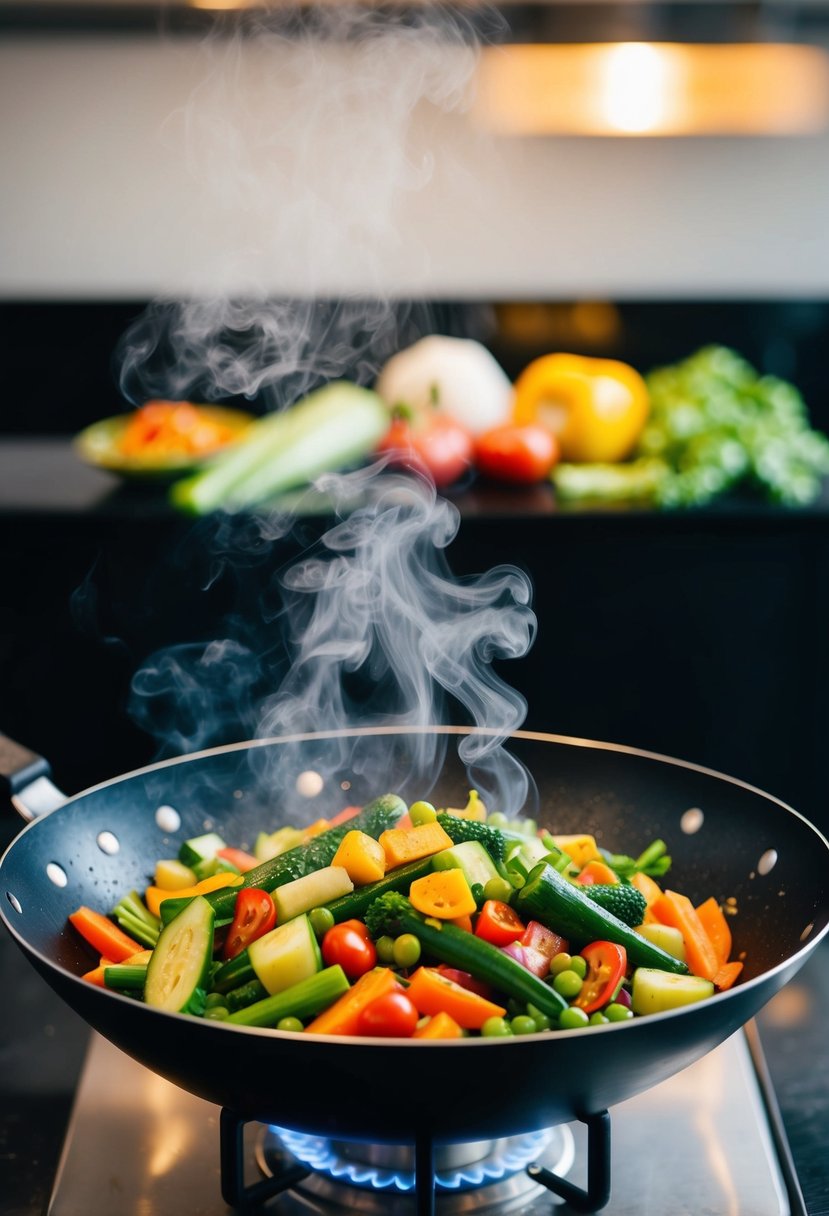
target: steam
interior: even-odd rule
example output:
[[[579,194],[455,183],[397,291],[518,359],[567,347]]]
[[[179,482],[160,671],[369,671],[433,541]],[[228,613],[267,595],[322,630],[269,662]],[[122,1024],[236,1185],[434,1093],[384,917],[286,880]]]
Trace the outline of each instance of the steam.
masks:
[[[209,266],[196,268],[188,298],[156,301],[124,336],[118,351],[123,393],[136,403],[155,397],[202,399],[249,398],[266,410],[283,408],[322,383],[342,377],[369,385],[387,356],[432,328],[430,307],[383,298],[384,268],[408,236],[399,224],[400,197],[423,189],[437,166],[431,138],[441,116],[467,104],[480,38],[496,32],[492,14],[476,9],[475,21],[428,3],[405,14],[325,6],[303,16],[276,12],[221,31],[202,47],[203,80],[168,126],[167,138],[181,142],[194,185],[225,209],[232,241]],[[353,738],[336,741],[314,763],[328,774],[366,775],[376,794],[392,787],[426,797],[443,762],[447,737],[422,728],[449,720],[487,729],[462,738],[458,754],[472,782],[503,810],[515,812],[525,804],[530,778],[501,744],[525,719],[526,702],[495,673],[495,661],[525,655],[536,632],[528,578],[511,565],[463,580],[453,576],[445,552],[458,531],[459,513],[424,480],[379,466],[320,479],[312,493],[337,520],[311,549],[268,582],[267,573],[297,520],[290,514],[218,519],[206,588],[229,577],[243,587],[254,570],[267,578],[255,605],[241,605],[224,620],[221,640],[175,646],[151,657],[133,679],[131,710],[138,723],[158,736],[167,755],[234,739],[381,726],[405,729],[405,747],[390,742],[380,749]],[[291,754],[283,747],[252,750],[264,788],[277,789],[289,814]],[[422,250],[423,288],[428,289],[428,250]],[[361,282],[359,295],[335,287]]]

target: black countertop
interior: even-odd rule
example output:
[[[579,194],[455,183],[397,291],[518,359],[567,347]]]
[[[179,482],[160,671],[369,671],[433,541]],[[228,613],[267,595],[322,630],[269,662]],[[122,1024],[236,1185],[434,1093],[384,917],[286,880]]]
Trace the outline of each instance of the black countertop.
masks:
[[[45,1211],[87,1038],[87,1028],[51,992],[4,933],[0,938],[0,1156],[0,1210],[4,1216],[36,1216]],[[124,526],[151,527],[166,534],[188,526],[172,514],[161,491],[123,485],[109,475],[79,463],[65,438],[7,439],[0,441],[0,534],[4,544],[40,545],[47,560],[58,561],[55,526],[61,524],[61,538],[77,536],[73,529],[109,530],[117,542]],[[825,941],[797,978],[768,1005],[757,1022],[808,1216],[829,1216],[829,1038],[825,1011],[829,1008],[829,943]],[[463,520],[480,524],[483,536],[493,520],[520,527],[556,525],[555,531],[616,538],[666,528],[714,537],[732,531],[764,541],[777,534],[784,551],[792,536],[827,536],[829,495],[804,511],[786,512],[770,507],[723,504],[712,510],[665,517],[646,511],[575,512],[559,510],[546,486],[517,492],[473,484],[455,498]],[[19,827],[12,812],[0,806],[0,846],[5,847]],[[12,599],[21,596],[11,577]],[[101,758],[102,767],[114,758]]]

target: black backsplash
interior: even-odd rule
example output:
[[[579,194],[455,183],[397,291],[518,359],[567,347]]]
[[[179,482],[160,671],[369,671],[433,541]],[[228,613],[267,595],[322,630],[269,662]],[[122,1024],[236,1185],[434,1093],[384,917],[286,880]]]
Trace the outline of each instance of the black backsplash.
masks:
[[[815,425],[829,432],[829,382],[826,375],[826,353],[829,348],[829,301],[638,301],[634,302],[524,301],[486,304],[458,301],[396,303],[400,326],[394,340],[386,334],[376,344],[377,365],[391,353],[390,340],[401,348],[425,333],[436,332],[479,338],[491,348],[510,376],[516,376],[533,357],[556,350],[621,358],[643,371],[687,356],[703,344],[718,343],[733,347],[763,372],[774,373],[797,384],[806,399]],[[72,434],[97,419],[129,408],[118,386],[117,347],[122,336],[147,307],[144,301],[102,302],[7,302],[0,303],[0,359],[3,387],[0,434]],[[333,308],[333,302],[322,302],[320,308]]]

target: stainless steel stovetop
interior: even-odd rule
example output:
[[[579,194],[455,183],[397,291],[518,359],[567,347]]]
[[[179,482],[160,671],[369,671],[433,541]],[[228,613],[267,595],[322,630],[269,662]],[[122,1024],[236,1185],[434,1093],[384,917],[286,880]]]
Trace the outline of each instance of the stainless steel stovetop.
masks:
[[[606,1212],[618,1216],[787,1216],[792,1212],[761,1089],[744,1032],[739,1032],[709,1055],[665,1083],[612,1109],[612,1196]],[[49,1208],[49,1216],[228,1216],[219,1187],[219,1110],[150,1073],[96,1034],[92,1036]],[[270,1202],[267,1211],[275,1216],[319,1216],[355,1210],[399,1216],[415,1210],[411,1197],[396,1188],[369,1190],[371,1178],[358,1187],[332,1186],[330,1178],[316,1176]],[[438,1193],[437,1211],[441,1214],[476,1212],[477,1216],[540,1216],[562,1202],[528,1180],[522,1168],[510,1178],[472,1190]],[[586,1130],[574,1123],[536,1144],[541,1163],[564,1172],[576,1183],[585,1185]],[[246,1136],[246,1174],[251,1182],[290,1157],[289,1150],[261,1125],[251,1125]]]

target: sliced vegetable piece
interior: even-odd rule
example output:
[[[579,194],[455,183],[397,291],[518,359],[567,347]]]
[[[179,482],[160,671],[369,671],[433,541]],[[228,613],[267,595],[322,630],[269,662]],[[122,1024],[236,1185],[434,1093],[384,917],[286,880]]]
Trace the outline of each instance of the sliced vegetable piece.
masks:
[[[208,832],[183,842],[179,849],[179,860],[185,865],[192,868],[202,862],[211,860],[216,857],[219,850],[227,847],[225,841],[216,832]]]
[[[143,950],[143,945],[127,935],[107,917],[82,904],[77,910],[70,914],[69,919],[75,928],[96,951],[114,963],[120,962]]]
[[[315,1016],[341,998],[349,989],[348,980],[339,966],[331,966],[277,993],[231,1012],[226,1021],[235,1025],[262,1027],[274,1027],[283,1017],[294,1017],[301,1020]]]
[[[527,948],[533,949],[550,960],[559,953],[568,952],[569,946],[567,940],[536,920],[529,920],[524,933],[518,943]]]
[[[432,858],[432,868],[438,870],[461,869],[470,887],[479,883],[483,888],[491,879],[499,877],[499,872],[488,852],[479,841],[470,840],[442,850]]]
[[[399,988],[395,973],[388,968],[376,968],[359,978],[351,989],[316,1017],[306,1028],[307,1033],[338,1035],[353,1035],[357,1033],[360,1016],[364,1008],[379,996]]]
[[[636,930],[639,934],[669,954],[683,962],[686,962],[686,954],[684,940],[681,932],[678,928],[653,921],[655,922],[639,925]]]
[[[714,949],[718,961],[721,966],[728,961],[732,948],[732,936],[730,927],[719,903],[711,897],[696,908],[696,912],[708,938]]]
[[[147,967],[144,997],[146,1005],[169,1012],[202,1012],[205,986],[209,975],[213,949],[214,911],[204,897],[197,896],[162,930]]]
[[[575,865],[581,869],[593,860],[598,861],[602,860],[595,838],[592,834],[583,833],[570,835],[553,832],[552,836],[558,848],[569,855]]]
[[[273,899],[268,892],[255,888],[245,888],[238,893],[235,908],[234,918],[226,936],[222,952],[223,959],[228,960],[237,956],[255,940],[271,930],[276,924],[277,914]]]
[[[631,885],[616,882],[612,884],[589,884],[584,887],[585,894],[593,901],[597,903],[620,920],[631,927],[640,926],[648,909],[643,895]]]
[[[254,868],[259,864],[257,858],[244,850],[239,848],[231,847],[227,847],[218,850],[216,854],[217,858],[233,866],[238,872],[243,874]]]
[[[173,892],[196,885],[197,879],[195,873],[191,867],[186,865],[178,859],[172,858],[170,859],[161,859],[156,863],[154,873],[154,885],[162,890]]]
[[[590,885],[594,884],[607,885],[618,885],[619,880],[615,872],[605,863],[599,860],[590,860],[581,870],[575,880],[581,885]]]
[[[145,901],[149,911],[163,919],[162,908],[163,902],[169,898],[181,899],[210,894],[226,888],[235,888],[242,885],[243,880],[240,875],[224,872],[208,876],[190,888],[180,889],[175,892],[165,891],[154,886],[149,886],[145,892]],[[235,895],[229,895],[228,914],[231,915],[235,902]]]
[[[350,980],[355,980],[373,969],[377,961],[377,951],[364,926],[358,922],[349,921],[338,924],[327,931],[322,940],[322,956],[327,965],[340,964]]]
[[[421,1025],[415,1031],[412,1037],[416,1039],[455,1039],[463,1037],[463,1029],[448,1013],[442,1011],[431,1016]]]
[[[479,1029],[489,1017],[504,1017],[506,1009],[455,983],[433,968],[420,967],[412,976],[406,993],[420,1013],[433,1015],[443,1012],[448,1013],[463,1029]]]
[[[480,911],[475,929],[476,936],[499,947],[521,940],[526,932],[526,925],[510,905],[502,901],[489,899],[485,901]]]
[[[281,992],[322,969],[322,959],[316,937],[307,916],[303,914],[272,930],[252,943],[248,948],[248,957],[255,975],[271,995]]]
[[[387,870],[434,854],[445,848],[452,847],[452,840],[437,821],[418,825],[408,829],[394,828],[383,832],[379,837],[379,841],[385,852]]]
[[[687,965],[692,974],[712,981],[720,966],[715,950],[693,905],[688,897],[674,891],[666,890],[663,894],[652,906],[652,911],[661,923],[670,925],[679,929],[682,934],[685,945]]]
[[[597,941],[590,944],[581,951],[581,956],[587,961],[588,969],[580,991],[572,1004],[590,1014],[602,1008],[610,1002],[626,972],[627,962],[626,952],[624,947],[608,941]]]
[[[435,917],[441,920],[453,920],[470,915],[476,911],[477,905],[463,870],[459,869],[436,871],[414,881],[410,886],[409,897],[412,906],[425,915]]]
[[[686,973],[686,966],[639,935],[629,926],[593,901],[583,888],[569,882],[550,866],[543,863],[533,871],[527,884],[517,893],[515,903],[518,912],[538,919],[566,937],[570,942],[587,944],[595,940],[608,940],[624,946],[632,965],[658,967],[677,973]]]
[[[354,886],[363,886],[383,879],[386,867],[386,856],[381,843],[365,833],[355,829],[347,833],[339,847],[332,861],[332,865],[344,868]]]
[[[635,1014],[644,1015],[661,1012],[677,1008],[706,999],[714,994],[714,983],[695,975],[683,975],[671,974],[658,969],[639,967],[634,971],[632,991],[632,1009]]]
[[[275,889],[272,896],[276,909],[278,922],[281,924],[316,907],[324,906],[335,899],[352,891],[353,884],[347,872],[343,867],[333,864],[312,872]]]
[[[720,968],[714,977],[713,984],[718,990],[724,991],[730,988],[735,982],[743,970],[743,964],[741,961],[725,962]]]

